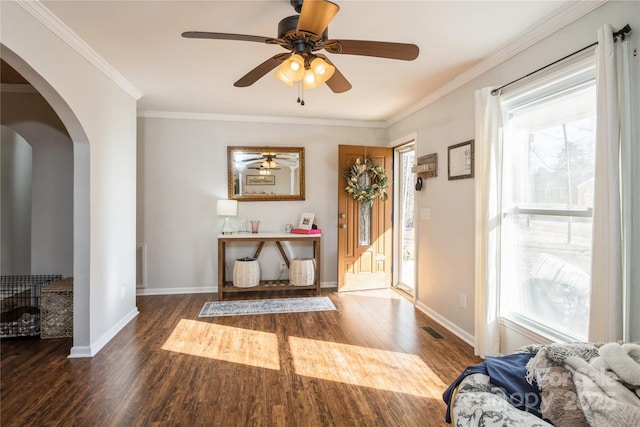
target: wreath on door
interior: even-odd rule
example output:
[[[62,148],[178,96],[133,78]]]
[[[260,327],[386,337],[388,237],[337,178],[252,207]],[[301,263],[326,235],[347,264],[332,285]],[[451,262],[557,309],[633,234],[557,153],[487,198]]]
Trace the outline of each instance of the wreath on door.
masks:
[[[354,164],[344,170],[343,175],[347,181],[347,186],[343,189],[355,200],[367,206],[372,206],[377,196],[385,202],[389,199],[386,190],[389,186],[387,174],[383,167],[373,162],[366,157],[363,163],[360,158],[357,158]],[[361,178],[368,176],[368,180]]]

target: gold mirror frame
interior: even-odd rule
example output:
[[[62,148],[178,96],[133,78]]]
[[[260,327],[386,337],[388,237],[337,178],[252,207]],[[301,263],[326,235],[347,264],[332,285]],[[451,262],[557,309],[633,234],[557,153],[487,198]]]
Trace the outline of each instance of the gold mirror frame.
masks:
[[[305,170],[304,147],[239,146],[227,146],[228,195],[229,199],[241,201],[286,201],[305,200]],[[236,167],[236,163],[244,164],[239,173]],[[283,188],[287,188],[288,192],[284,192]],[[297,169],[297,175],[293,171]],[[287,172],[289,173],[287,182]]]

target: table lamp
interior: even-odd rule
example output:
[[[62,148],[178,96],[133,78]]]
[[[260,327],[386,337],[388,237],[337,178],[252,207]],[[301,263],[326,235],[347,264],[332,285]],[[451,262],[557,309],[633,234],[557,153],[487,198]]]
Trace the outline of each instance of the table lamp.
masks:
[[[224,221],[222,229],[222,234],[224,235],[233,234],[233,229],[229,220],[230,216],[237,216],[237,200],[232,200],[222,199],[217,201],[217,216],[224,216]]]

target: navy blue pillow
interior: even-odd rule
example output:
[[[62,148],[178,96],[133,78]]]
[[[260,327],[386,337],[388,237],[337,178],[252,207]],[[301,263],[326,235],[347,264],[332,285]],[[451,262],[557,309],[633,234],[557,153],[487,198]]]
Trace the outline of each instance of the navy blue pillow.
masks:
[[[500,357],[495,357],[487,356],[484,362],[492,384],[503,389],[508,399],[513,405],[519,409],[527,411],[541,418],[542,416],[540,409],[541,397],[540,392],[537,386],[529,384],[525,379],[526,373],[526,364],[535,355],[531,354],[518,353]]]

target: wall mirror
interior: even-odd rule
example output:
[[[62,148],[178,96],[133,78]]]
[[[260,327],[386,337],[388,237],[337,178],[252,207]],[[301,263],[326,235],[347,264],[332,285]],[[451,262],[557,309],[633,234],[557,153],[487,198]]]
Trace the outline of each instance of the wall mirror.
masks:
[[[241,201],[305,200],[305,193],[304,147],[274,147],[262,146],[248,147],[228,146],[227,151],[228,189],[228,198]]]

